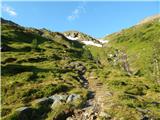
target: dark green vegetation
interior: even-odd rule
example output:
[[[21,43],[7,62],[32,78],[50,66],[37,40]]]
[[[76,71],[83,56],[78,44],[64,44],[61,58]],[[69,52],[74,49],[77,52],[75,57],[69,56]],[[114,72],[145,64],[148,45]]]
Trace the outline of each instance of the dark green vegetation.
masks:
[[[70,41],[61,33],[49,31],[45,29],[40,30],[31,28],[25,28],[14,23],[2,19],[2,36],[1,51],[2,57],[1,61],[2,75],[2,118],[5,120],[16,120],[19,113],[15,112],[16,109],[23,106],[28,106],[32,108],[32,112],[38,113],[33,117],[37,119],[46,119],[50,120],[57,116],[61,115],[61,111],[68,109],[73,109],[82,106],[87,97],[87,90],[83,86],[83,76],[87,75],[91,72],[101,81],[112,94],[109,101],[106,101],[104,105],[105,112],[109,114],[113,119],[120,120],[118,119],[125,120],[159,120],[160,118],[160,25],[157,18],[143,24],[137,25],[132,27],[110,35],[104,38],[111,41],[101,48],[90,46],[85,46],[81,43],[77,41]],[[74,104],[61,105],[57,107],[55,111],[52,110],[40,105],[35,105],[34,100],[56,94],[56,93],[60,94],[65,93],[65,94],[76,93],[81,95],[83,99]]]

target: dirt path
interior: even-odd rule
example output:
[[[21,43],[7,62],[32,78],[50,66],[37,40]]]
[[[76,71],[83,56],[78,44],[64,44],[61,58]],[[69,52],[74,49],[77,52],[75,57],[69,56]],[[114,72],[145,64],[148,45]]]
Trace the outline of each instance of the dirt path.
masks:
[[[112,96],[111,92],[109,92],[105,86],[99,79],[92,75],[92,74],[91,72],[88,78],[87,77],[88,83],[88,88],[87,88],[89,92],[89,97],[86,103],[86,104],[83,109],[79,110],[77,110],[73,116],[66,119],[69,120],[99,120],[100,117],[109,117],[104,111],[105,107],[104,109],[104,104],[107,104],[109,102],[110,96]]]

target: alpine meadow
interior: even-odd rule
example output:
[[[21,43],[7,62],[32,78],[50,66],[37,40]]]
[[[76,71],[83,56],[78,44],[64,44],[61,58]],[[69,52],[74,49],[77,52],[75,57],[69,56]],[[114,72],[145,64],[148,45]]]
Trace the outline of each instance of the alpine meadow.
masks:
[[[2,16],[1,19],[1,119],[4,120],[160,120],[160,14],[156,14],[143,19],[136,24],[100,38],[94,37],[78,30],[69,30],[62,32],[53,31],[46,28],[27,27],[6,18]],[[73,15],[79,13],[79,18],[83,13],[82,8],[79,7],[77,12],[73,12]],[[21,15],[17,15],[17,19]]]

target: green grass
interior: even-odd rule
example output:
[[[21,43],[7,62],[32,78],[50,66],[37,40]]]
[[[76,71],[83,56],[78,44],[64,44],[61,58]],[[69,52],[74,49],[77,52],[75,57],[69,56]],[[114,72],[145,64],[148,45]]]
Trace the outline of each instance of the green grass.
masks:
[[[3,118],[9,119],[17,119],[14,113],[16,109],[22,106],[30,106],[32,107],[31,103],[36,99],[49,96],[60,93],[73,93],[79,91],[79,95],[80,94],[85,97],[85,89],[80,91],[81,85],[77,79],[80,75],[76,71],[67,69],[63,66],[68,66],[71,62],[80,61],[84,64],[90,63],[90,58],[87,57],[92,54],[84,48],[82,44],[76,41],[71,41],[64,37],[61,33],[46,31],[41,30],[24,28],[19,26],[14,26],[10,24],[6,23],[2,23],[2,47],[8,47],[2,53],[1,65],[2,71],[2,108]]]
[[[93,55],[95,59],[99,61],[100,65],[97,63],[98,69],[96,72],[96,76],[101,80],[112,93],[112,97],[109,99],[111,100],[110,105],[107,104],[103,106],[106,107],[106,112],[111,115],[112,118],[115,118],[127,120],[137,120],[142,119],[144,113],[149,119],[153,119],[157,120],[160,119],[159,108],[160,107],[158,101],[160,101],[158,97],[160,94],[158,85],[160,85],[158,81],[160,78],[159,74],[160,68],[159,69],[160,61],[160,54],[159,49],[160,41],[159,43],[160,37],[159,38],[160,30],[160,26],[158,20],[157,20],[138,26],[134,26],[130,28],[122,30],[118,33],[114,33],[104,38],[110,41],[106,44],[102,47],[104,48],[99,48],[95,49],[94,47],[90,47],[89,49]],[[124,70],[123,65],[124,64],[122,60],[123,57],[122,53],[127,54],[127,61],[132,74],[128,75],[126,71]],[[145,111],[149,111],[150,112],[142,113]]]
[[[38,111],[38,116],[42,111],[46,115],[44,119],[51,119],[63,114],[65,110],[71,110],[77,107],[82,107],[87,99],[88,91],[82,87],[79,81],[80,75],[77,68],[69,68],[73,62],[81,63],[86,67],[87,71],[84,76],[88,76],[92,72],[111,92],[110,101],[105,101],[109,104],[104,104],[105,111],[112,116],[111,118],[126,120],[137,120],[142,119],[143,115],[147,115],[149,119],[157,120],[160,119],[160,115],[159,111],[160,107],[159,101],[160,91],[160,86],[159,82],[160,74],[160,36],[159,38],[160,30],[159,22],[156,20],[142,25],[132,27],[110,35],[104,38],[110,40],[110,42],[106,44],[101,48],[90,46],[86,46],[76,41],[69,41],[65,36],[60,33],[46,30],[28,29],[18,26],[13,26],[6,23],[2,23],[2,47],[7,48],[2,53],[1,65],[2,71],[2,114],[4,120],[16,120],[18,115],[15,113],[15,109],[23,106],[30,106],[33,110]],[[32,105],[33,101],[39,98],[46,97],[56,93],[62,93],[69,94],[73,93],[80,94],[84,98],[73,105],[65,104],[57,107],[55,111],[50,110],[47,106],[46,108],[40,107],[38,108]],[[128,74],[124,66],[124,54],[128,55],[126,61],[132,74]]]

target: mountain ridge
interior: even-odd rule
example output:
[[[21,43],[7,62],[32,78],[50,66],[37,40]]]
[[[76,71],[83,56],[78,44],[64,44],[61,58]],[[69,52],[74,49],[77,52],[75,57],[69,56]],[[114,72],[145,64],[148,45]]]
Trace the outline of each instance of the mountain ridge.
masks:
[[[160,14],[157,14],[149,17],[147,17],[140,21],[137,25],[143,24],[154,21],[155,20],[160,20]]]

